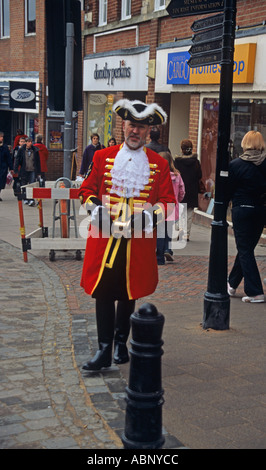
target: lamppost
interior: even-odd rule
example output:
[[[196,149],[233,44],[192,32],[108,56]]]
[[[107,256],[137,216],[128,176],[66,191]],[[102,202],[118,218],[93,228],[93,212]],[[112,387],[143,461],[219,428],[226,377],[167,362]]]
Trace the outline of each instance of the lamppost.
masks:
[[[224,5],[224,27],[222,45],[221,76],[220,81],[219,112],[216,169],[214,217],[211,227],[211,239],[209,263],[208,283],[207,290],[204,296],[204,304],[203,329],[211,328],[217,330],[222,330],[229,329],[230,309],[230,298],[227,292],[228,245],[227,234],[227,230],[228,224],[226,219],[227,207],[228,203],[227,198],[228,167],[229,165],[229,148],[232,98],[233,68],[233,62],[236,16],[236,0],[225,0]]]

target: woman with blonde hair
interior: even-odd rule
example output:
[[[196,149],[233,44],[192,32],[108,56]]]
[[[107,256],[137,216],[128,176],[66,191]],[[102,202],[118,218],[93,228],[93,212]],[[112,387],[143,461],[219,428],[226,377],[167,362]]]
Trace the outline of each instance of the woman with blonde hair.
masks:
[[[236,290],[244,277],[244,290],[247,295],[242,298],[242,302],[260,303],[265,301],[264,293],[260,275],[257,265],[254,251],[262,233],[266,219],[265,213],[266,209],[265,203],[266,199],[266,162],[265,143],[263,137],[260,132],[252,130],[245,134],[241,143],[244,153],[229,163],[229,198],[232,202],[232,219],[237,251],[237,255],[228,279],[228,292],[230,296],[235,296]]]
[[[174,161],[170,152],[166,151],[158,153],[168,161],[171,179],[176,200],[175,208],[172,212],[167,218],[165,222],[165,226],[160,228],[164,229],[162,232],[158,226],[157,233],[157,264],[161,265],[165,264],[165,259],[168,261],[174,261],[173,252],[170,247],[171,237],[173,229],[174,223],[179,220],[179,203],[183,200],[185,193],[185,186],[179,171],[174,167]]]

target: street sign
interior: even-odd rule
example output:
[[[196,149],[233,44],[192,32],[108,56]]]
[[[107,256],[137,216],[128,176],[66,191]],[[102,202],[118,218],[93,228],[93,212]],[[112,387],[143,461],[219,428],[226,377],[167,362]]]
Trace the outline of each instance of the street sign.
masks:
[[[223,26],[219,26],[205,31],[200,32],[194,35],[193,34],[192,40],[193,44],[198,44],[204,42],[209,42],[213,40],[222,39],[223,35]]]
[[[192,31],[196,32],[217,26],[222,25],[224,20],[224,13],[216,15],[209,17],[208,17],[194,21],[191,27]]]
[[[200,67],[209,65],[218,64],[221,62],[222,55],[222,51],[217,51],[219,52],[215,52],[200,54],[195,55],[197,56],[192,56],[188,61],[188,65],[192,68]]]
[[[213,13],[225,10],[224,9],[224,0],[215,0],[217,1],[209,0],[171,0],[171,1],[166,9],[169,15],[173,18],[188,16]]]
[[[205,52],[211,53],[219,51],[222,49],[222,39],[220,39],[214,41],[196,44],[193,44],[191,47],[188,51],[191,54],[189,55],[193,55],[193,56],[198,54],[207,53]]]

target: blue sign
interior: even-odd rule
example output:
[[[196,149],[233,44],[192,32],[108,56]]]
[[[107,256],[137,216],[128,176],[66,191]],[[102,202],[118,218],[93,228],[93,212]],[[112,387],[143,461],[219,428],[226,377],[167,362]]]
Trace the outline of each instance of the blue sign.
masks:
[[[186,51],[182,52],[170,53],[168,54],[167,73],[167,84],[189,84],[190,71],[190,67],[188,65],[188,61],[191,55]]]

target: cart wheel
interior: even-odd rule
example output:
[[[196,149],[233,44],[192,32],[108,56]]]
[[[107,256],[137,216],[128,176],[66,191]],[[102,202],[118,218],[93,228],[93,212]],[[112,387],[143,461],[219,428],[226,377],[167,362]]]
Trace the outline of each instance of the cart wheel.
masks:
[[[81,255],[81,251],[79,250],[77,250],[76,253],[76,260],[81,260],[82,259]]]
[[[51,261],[55,261],[55,251],[54,250],[50,250],[49,255],[49,260]]]

